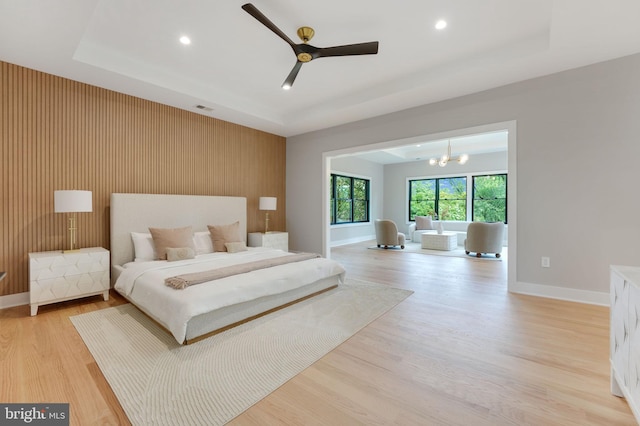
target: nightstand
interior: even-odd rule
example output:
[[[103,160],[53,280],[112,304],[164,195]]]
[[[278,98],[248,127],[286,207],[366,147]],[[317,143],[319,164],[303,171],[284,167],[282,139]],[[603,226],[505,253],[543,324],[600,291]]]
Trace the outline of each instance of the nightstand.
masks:
[[[273,232],[264,233],[260,232],[250,233],[248,235],[248,247],[266,247],[284,250],[284,251],[288,251],[288,232],[273,231]]]
[[[110,252],[103,248],[98,247],[94,248],[86,248],[71,252],[56,251],[29,253],[29,285],[31,316],[37,315],[38,306],[94,295],[102,295],[105,301],[109,299],[110,279]]]

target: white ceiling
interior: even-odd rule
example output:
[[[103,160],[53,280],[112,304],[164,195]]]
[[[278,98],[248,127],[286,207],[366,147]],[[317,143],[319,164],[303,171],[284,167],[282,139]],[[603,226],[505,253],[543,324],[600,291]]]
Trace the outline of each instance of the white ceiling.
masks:
[[[316,34],[311,44],[322,47],[379,40],[379,54],[318,59],[303,65],[292,89],[286,92],[279,87],[295,63],[295,56],[288,45],[242,9],[243,0],[0,0],[0,56],[1,60],[285,136],[294,135],[446,99],[634,53],[640,52],[640,0],[404,0],[400,1],[368,0],[281,1],[253,0],[253,4],[293,40],[297,42],[296,29],[304,25],[314,27]],[[449,27],[439,32],[433,26],[438,19],[446,19]],[[187,47],[177,41],[181,35],[188,35],[193,43]],[[211,107],[211,112],[195,109],[195,104]]]
[[[433,140],[427,140],[385,149],[378,149],[367,152],[361,152],[349,155],[380,164],[393,164],[409,162],[421,160],[428,160],[432,158],[440,158],[443,154],[447,153],[448,144],[451,143],[451,153],[452,159],[463,154],[467,154],[472,157],[478,154],[507,151],[508,147],[508,131],[500,131],[474,134],[447,139]],[[421,138],[413,138],[418,140]]]

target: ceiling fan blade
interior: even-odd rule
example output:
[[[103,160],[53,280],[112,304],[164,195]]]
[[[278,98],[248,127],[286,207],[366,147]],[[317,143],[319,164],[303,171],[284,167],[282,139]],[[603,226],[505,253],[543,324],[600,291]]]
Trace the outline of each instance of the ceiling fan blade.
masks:
[[[295,43],[285,34],[272,22],[263,14],[251,3],[247,3],[242,6],[242,10],[243,9],[261,23],[281,38],[286,42],[293,48],[295,49]]]
[[[319,48],[317,52],[317,57],[347,56],[352,55],[360,55],[377,54],[379,42],[375,41],[373,42],[361,43],[323,48]]]
[[[303,62],[297,61],[293,68],[285,80],[282,85],[282,89],[289,90],[293,84],[298,73],[302,66]]]

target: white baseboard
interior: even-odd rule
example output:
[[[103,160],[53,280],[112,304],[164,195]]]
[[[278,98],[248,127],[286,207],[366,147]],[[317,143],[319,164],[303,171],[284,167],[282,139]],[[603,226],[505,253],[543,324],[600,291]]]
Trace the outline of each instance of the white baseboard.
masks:
[[[0,309],[4,309],[17,306],[28,305],[29,303],[29,292],[20,293],[3,296],[0,296]]]
[[[609,293],[605,292],[599,292],[562,287],[529,283],[520,282],[516,282],[514,286],[510,287],[508,291],[515,293],[535,296],[576,302],[604,306],[609,306],[610,302]]]
[[[343,240],[332,241],[331,240],[330,247],[336,247],[351,244],[367,241],[374,240],[376,239],[375,233],[374,235],[366,236],[361,236]]]

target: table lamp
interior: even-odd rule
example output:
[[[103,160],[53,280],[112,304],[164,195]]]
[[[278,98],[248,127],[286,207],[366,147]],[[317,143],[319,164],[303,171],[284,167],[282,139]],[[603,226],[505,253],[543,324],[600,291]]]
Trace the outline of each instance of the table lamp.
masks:
[[[265,233],[268,233],[269,211],[275,211],[277,204],[277,197],[259,197],[259,210],[266,211],[265,224]]]
[[[57,213],[71,213],[68,220],[69,222],[68,232],[69,230],[70,249],[64,251],[66,252],[77,251],[76,245],[77,231],[77,226],[76,213],[81,212],[92,212],[92,192],[83,190],[56,190],[54,193],[54,211]]]

